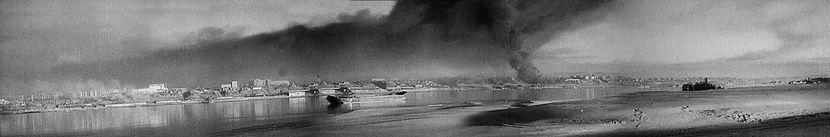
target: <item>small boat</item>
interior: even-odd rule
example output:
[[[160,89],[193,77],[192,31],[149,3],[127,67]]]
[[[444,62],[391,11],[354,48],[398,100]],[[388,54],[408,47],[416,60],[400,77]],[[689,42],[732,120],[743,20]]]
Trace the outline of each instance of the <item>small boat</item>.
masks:
[[[326,99],[330,104],[335,105],[343,104],[344,102],[338,97],[333,96],[329,95],[326,98]]]
[[[695,91],[704,90],[719,89],[723,89],[723,87],[714,85],[708,81],[708,78],[705,78],[703,82],[700,82],[683,84],[681,88],[683,92],[684,91]]]
[[[409,92],[405,91],[401,91],[399,92],[394,92],[389,95],[403,95]]]

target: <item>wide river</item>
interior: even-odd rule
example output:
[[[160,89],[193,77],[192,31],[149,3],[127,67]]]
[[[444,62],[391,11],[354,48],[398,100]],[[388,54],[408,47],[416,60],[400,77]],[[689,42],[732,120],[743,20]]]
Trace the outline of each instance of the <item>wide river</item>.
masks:
[[[646,90],[634,88],[582,88],[578,89],[533,89],[511,90],[408,92],[404,101],[373,103],[353,103],[331,108],[323,97],[286,98],[280,99],[256,100],[202,104],[188,104],[142,107],[116,108],[58,112],[0,115],[0,136],[114,136],[261,136],[284,135],[309,136],[466,136],[484,134],[490,132],[511,131],[497,127],[470,127],[464,125],[464,118],[478,112],[508,108],[510,104],[523,100],[534,101],[558,101],[586,99],[604,97]]]

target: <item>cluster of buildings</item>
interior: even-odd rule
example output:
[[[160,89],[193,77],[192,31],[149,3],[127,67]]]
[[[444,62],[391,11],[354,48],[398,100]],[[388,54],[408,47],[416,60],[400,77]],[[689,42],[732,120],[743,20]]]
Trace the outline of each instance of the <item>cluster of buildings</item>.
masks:
[[[330,82],[319,80],[312,83],[300,84],[292,83],[286,80],[256,79],[245,81],[239,81],[235,80],[220,84],[219,87],[190,89],[188,88],[169,88],[164,84],[151,84],[146,88],[133,90],[139,92],[156,93],[176,95],[186,91],[201,93],[206,92],[213,93],[211,92],[232,93],[247,94],[247,92],[257,92],[253,94],[271,95],[272,94],[287,94],[290,96],[300,96],[310,94],[334,94],[337,89],[344,87],[348,88],[355,92],[380,92],[392,90],[407,90],[418,89],[441,88],[445,88],[449,86],[426,80],[400,80],[396,79],[388,80],[384,78],[374,78],[368,82],[364,81],[342,82]],[[306,93],[314,90],[315,93]]]
[[[816,77],[818,78],[809,78],[802,80],[789,81],[788,84],[812,84],[825,83],[830,82],[830,78],[820,77]]]
[[[579,83],[597,81],[603,81],[601,80],[609,81],[607,80],[615,77],[611,76],[605,76],[587,75],[573,75],[564,79],[564,82],[567,83]]]
[[[287,87],[292,86],[290,82],[286,80],[281,80],[259,79],[254,79],[244,84],[240,84],[239,82],[235,80],[230,82],[231,83],[220,84],[220,86],[221,90],[228,91],[235,91],[243,89],[252,89],[257,90],[262,89],[266,89],[278,87]]]
[[[448,88],[449,86],[436,83],[436,82],[425,80],[384,80],[376,78],[372,80],[374,84],[375,83],[381,83],[385,84],[386,89],[389,90],[396,90],[411,89],[432,88]],[[383,81],[378,81],[381,80]]]
[[[322,92],[332,91],[339,88],[344,87],[348,88],[355,92],[375,92],[379,91],[402,90],[422,89],[433,88],[447,87],[449,86],[439,84],[435,82],[427,80],[405,80],[393,79],[389,80],[384,78],[373,78],[368,82],[364,81],[342,82],[337,82],[331,83],[325,82],[321,82],[308,85],[308,87],[319,89]]]
[[[132,89],[132,92],[139,93],[153,93],[161,91],[165,91],[168,90],[167,86],[164,84],[151,84],[147,87],[149,88]]]
[[[674,77],[656,77],[644,78],[630,77],[620,76],[606,75],[602,76],[596,75],[572,75],[568,77],[562,78],[565,83],[573,83],[596,82],[648,82],[671,81],[703,81],[707,77],[684,77],[680,78]],[[713,78],[711,79],[724,80],[735,80],[738,78],[724,77],[719,78]]]

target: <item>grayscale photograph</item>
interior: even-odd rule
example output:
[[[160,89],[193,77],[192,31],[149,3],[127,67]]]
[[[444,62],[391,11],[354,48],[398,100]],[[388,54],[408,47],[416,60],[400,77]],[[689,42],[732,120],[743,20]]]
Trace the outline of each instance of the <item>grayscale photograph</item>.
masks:
[[[0,0],[0,136],[139,137],[434,137],[609,137],[680,136],[731,137],[830,137],[830,0]]]

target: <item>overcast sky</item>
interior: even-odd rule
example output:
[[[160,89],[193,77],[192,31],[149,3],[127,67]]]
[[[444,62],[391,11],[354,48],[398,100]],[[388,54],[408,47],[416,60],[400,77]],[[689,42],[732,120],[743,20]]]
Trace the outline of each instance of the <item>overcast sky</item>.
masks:
[[[733,76],[719,71],[737,72],[746,70],[736,68],[757,67],[759,68],[736,76],[745,76],[756,73],[780,75],[791,74],[826,74],[830,58],[830,33],[830,5],[827,0],[625,0],[616,3],[612,8],[596,12],[608,12],[607,16],[596,22],[554,38],[534,53],[533,61],[544,73],[584,71],[639,72],[656,72],[661,75],[670,75],[674,73],[693,75],[707,74]],[[271,1],[237,0],[171,0],[86,0],[68,1],[37,0],[23,1],[0,1],[0,49],[2,77],[6,80],[31,75],[60,64],[71,63],[89,63],[143,54],[163,49],[173,49],[186,45],[188,38],[206,28],[222,28],[235,31],[242,36],[278,30],[294,23],[318,25],[327,22],[340,13],[353,13],[362,9],[368,9],[374,14],[387,14],[395,4],[391,1],[303,0],[277,0]],[[693,64],[705,64],[713,67],[700,68]]]
[[[559,55],[566,58],[585,57],[573,61],[591,63],[601,63],[617,61],[627,61],[665,63],[686,63],[727,59],[774,61],[789,61],[830,57],[830,50],[823,50],[829,39],[830,29],[830,2],[823,0],[789,0],[771,1],[749,0],[643,0],[639,1],[626,1],[621,8],[610,14],[608,18],[594,25],[580,29],[552,42],[538,53],[543,54],[560,50],[571,50],[575,51]],[[768,53],[761,56],[752,53]]]
[[[730,69],[738,76],[758,75],[762,77],[768,75],[783,76],[787,74],[802,74],[817,73],[826,74],[830,60],[830,15],[830,1],[824,0],[625,0],[611,10],[607,17],[592,25],[566,33],[561,37],[551,41],[534,54],[538,56],[535,61],[543,68],[580,69],[586,68],[568,68],[568,66],[601,66],[611,64],[640,64],[637,70],[620,70],[631,71],[677,73],[684,73],[695,71],[694,75],[704,75],[708,74],[725,75],[717,72]],[[688,68],[694,64],[706,64],[710,68]],[[603,70],[601,67],[593,70]]]
[[[297,23],[322,23],[332,19],[341,13],[353,13],[359,10],[368,9],[375,14],[387,14],[395,3],[391,1],[377,1],[369,2],[338,0],[273,0],[269,1],[253,0],[88,0],[71,1],[59,0],[14,0],[12,1],[0,1],[0,50],[2,58],[2,70],[5,75],[17,75],[23,73],[32,73],[65,63],[86,63],[119,58],[155,51],[161,49],[170,49],[184,46],[185,39],[205,28],[212,27],[238,31],[244,35],[248,35],[278,30]]]

